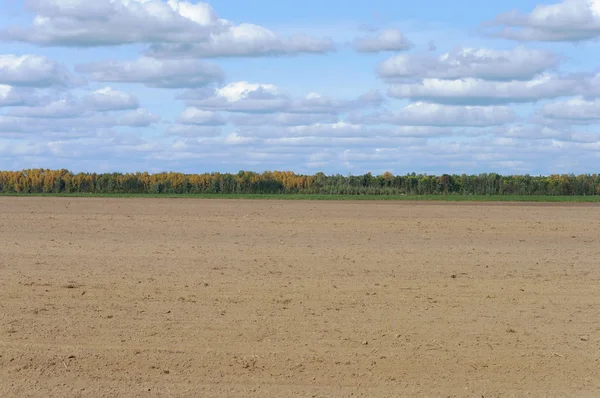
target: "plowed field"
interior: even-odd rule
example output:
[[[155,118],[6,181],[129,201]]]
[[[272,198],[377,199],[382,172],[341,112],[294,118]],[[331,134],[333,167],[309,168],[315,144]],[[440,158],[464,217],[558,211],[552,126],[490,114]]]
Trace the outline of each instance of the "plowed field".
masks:
[[[135,397],[312,397],[485,396],[600,396],[600,205],[575,205],[378,202],[67,198],[0,198],[0,397],[130,396]]]

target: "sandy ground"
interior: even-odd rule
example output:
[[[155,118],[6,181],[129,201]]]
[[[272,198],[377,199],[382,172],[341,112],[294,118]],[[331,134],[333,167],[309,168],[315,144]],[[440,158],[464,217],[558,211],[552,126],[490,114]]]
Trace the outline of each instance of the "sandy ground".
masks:
[[[600,206],[562,205],[455,204],[391,202],[332,202],[140,199],[4,198],[0,199],[0,397],[138,396],[143,397],[250,397],[547,396],[600,396]]]

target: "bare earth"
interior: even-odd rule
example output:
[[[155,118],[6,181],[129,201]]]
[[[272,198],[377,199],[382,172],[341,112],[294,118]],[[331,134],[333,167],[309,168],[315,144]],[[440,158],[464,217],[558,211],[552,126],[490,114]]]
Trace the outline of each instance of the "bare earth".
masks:
[[[456,204],[393,202],[331,202],[169,199],[15,198],[0,198],[0,397],[140,396],[145,397],[310,397],[487,396],[600,396],[600,206],[566,205]]]

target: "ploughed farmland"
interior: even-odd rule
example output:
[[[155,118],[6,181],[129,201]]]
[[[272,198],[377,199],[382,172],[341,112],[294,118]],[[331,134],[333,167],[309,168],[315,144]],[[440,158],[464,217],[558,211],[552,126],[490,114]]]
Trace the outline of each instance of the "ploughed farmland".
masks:
[[[217,397],[358,396],[381,397],[412,396],[547,396],[592,396],[600,394],[600,297],[598,286],[600,279],[600,206],[592,204],[551,204],[233,200],[0,197],[0,396],[140,396]]]

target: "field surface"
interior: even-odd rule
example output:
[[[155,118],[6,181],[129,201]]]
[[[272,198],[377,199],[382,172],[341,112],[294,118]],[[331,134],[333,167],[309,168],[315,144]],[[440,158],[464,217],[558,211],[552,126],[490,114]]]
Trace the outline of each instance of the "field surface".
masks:
[[[600,397],[600,205],[586,204],[307,201],[2,197],[0,203],[0,397],[256,397],[541,396]]]

